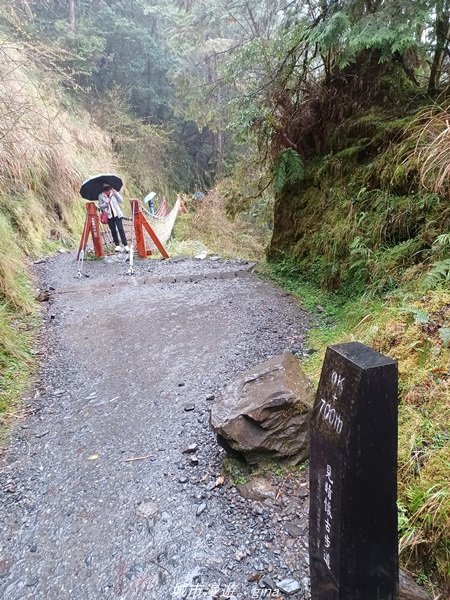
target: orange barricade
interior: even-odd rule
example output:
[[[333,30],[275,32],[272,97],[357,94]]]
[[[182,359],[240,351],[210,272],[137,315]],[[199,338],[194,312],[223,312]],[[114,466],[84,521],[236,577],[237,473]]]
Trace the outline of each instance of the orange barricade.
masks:
[[[155,245],[163,257],[164,258],[170,258],[156,234],[150,226],[141,210],[137,199],[130,200],[133,217],[135,236],[136,246],[137,252],[140,258],[145,258],[153,253],[151,250],[146,248],[144,233],[144,229],[146,230]]]
[[[88,239],[91,234],[93,243],[95,255],[97,257],[101,257],[104,255],[103,248],[103,241],[100,228],[100,223],[98,215],[96,203],[92,202],[87,202],[86,204],[87,214],[84,226],[83,232],[78,251],[77,259],[79,258],[81,251],[86,249]]]

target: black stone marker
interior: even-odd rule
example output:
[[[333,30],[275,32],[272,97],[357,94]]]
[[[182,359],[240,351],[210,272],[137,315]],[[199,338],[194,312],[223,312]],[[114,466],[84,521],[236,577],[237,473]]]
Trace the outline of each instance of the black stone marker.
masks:
[[[397,493],[398,377],[396,362],[359,343],[350,343],[328,347],[326,354],[312,416],[311,431],[309,544],[312,600],[396,600],[398,596]]]

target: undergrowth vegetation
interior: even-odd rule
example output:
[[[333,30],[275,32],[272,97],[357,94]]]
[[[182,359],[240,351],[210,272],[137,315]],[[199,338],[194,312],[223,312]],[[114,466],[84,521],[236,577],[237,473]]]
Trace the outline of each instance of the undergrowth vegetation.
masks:
[[[229,217],[226,211],[227,201],[218,190],[207,194],[202,201],[188,201],[190,212],[184,215],[179,215],[174,230],[175,241],[180,240],[187,242],[197,241],[210,253],[216,253],[226,258],[237,257],[253,260],[258,260],[263,258],[270,232],[268,227],[261,224],[256,212],[241,213],[233,218]],[[183,254],[183,247],[179,247],[179,252]]]
[[[394,114],[378,109],[371,109],[343,122],[330,135],[328,153],[311,161],[307,168],[301,184],[286,186],[283,193],[279,195],[275,209],[275,227],[269,253],[271,259],[291,257],[309,279],[328,290],[343,288],[352,292],[377,294],[389,292],[405,281],[414,280],[427,272],[433,266],[426,283],[431,286],[445,281],[448,275],[446,259],[450,256],[450,246],[447,234],[450,230],[450,204],[446,196],[434,189],[424,189],[420,182],[418,162],[424,150],[417,142],[417,112],[409,115]]]
[[[168,126],[147,123],[137,118],[131,112],[127,90],[118,88],[109,90],[89,103],[89,112],[96,124],[109,133],[112,140],[112,148],[119,158],[120,164],[132,182],[132,187],[128,187],[128,191],[144,196],[152,190],[156,190],[167,195],[170,191],[184,189],[188,184],[190,173],[189,159],[183,146],[177,145]]]
[[[328,321],[312,333],[310,343],[317,351],[306,365],[312,377],[318,378],[326,346],[331,343],[358,340],[398,360],[400,376],[399,437],[399,538],[402,563],[437,593],[447,593],[450,582],[450,490],[448,479],[450,468],[450,296],[447,291],[450,278],[450,203],[448,199],[447,163],[443,148],[448,144],[448,105],[417,108],[417,98],[413,109],[373,107],[358,112],[330,130],[323,154],[315,156],[306,166],[303,180],[296,185],[286,184],[276,201],[274,232],[268,256],[275,261],[273,268],[287,286],[305,296],[310,307],[320,303],[327,307]]]

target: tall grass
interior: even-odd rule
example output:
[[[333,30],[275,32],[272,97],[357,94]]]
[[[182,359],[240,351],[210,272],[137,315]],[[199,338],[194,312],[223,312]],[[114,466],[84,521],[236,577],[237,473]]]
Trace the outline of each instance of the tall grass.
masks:
[[[109,137],[94,126],[87,114],[74,108],[49,73],[44,74],[38,70],[26,53],[19,45],[3,40],[0,44],[0,375],[0,413],[12,406],[26,384],[33,367],[31,349],[33,325],[36,313],[35,296],[27,268],[28,261],[54,247],[54,243],[71,244],[78,235],[83,217],[83,204],[78,194],[80,182],[90,174],[113,169],[116,165]]]
[[[450,143],[450,103],[448,99],[444,99],[442,103],[437,103],[421,110],[409,127],[411,138],[416,141],[413,149],[405,160],[406,164],[413,162],[418,166],[421,185],[425,188],[439,194],[447,195],[450,191],[450,163],[449,159]]]
[[[115,88],[106,92],[102,95],[91,99],[89,111],[100,127],[110,133],[113,140],[113,147],[119,158],[121,165],[132,178],[135,191],[145,195],[152,190],[164,194],[187,187],[191,176],[188,165],[189,161],[184,149],[176,146],[172,138],[172,132],[166,127],[143,122],[132,115],[127,90]]]

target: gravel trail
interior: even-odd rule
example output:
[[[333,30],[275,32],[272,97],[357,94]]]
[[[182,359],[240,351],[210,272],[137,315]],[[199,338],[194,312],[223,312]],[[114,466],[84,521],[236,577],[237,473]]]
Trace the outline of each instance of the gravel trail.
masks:
[[[221,481],[224,455],[209,428],[209,406],[221,388],[244,370],[286,350],[302,353],[308,317],[290,297],[252,274],[248,262],[215,260],[138,261],[134,277],[126,276],[127,265],[123,256],[85,263],[86,278],[77,279],[73,253],[56,256],[37,266],[40,287],[50,289],[50,301],[42,304],[44,321],[38,349],[44,359],[36,383],[26,400],[27,416],[16,424],[0,464],[0,597],[4,600],[94,600],[98,599],[151,600],[272,597],[307,598],[307,476],[284,477],[270,472],[265,476],[277,489],[276,497],[261,502],[242,498],[230,478]],[[292,579],[300,585],[301,591],[268,596],[269,587],[279,588],[280,581]],[[193,453],[183,453],[191,443],[199,447]]]

